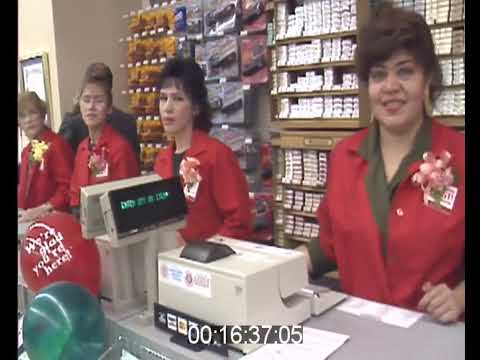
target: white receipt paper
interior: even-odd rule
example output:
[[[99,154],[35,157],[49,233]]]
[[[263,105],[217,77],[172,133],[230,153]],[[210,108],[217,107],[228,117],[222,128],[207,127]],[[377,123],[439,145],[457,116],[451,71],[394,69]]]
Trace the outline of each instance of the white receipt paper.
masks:
[[[120,360],[138,360],[140,359],[133,355],[129,352],[124,349],[122,349],[122,352]]]
[[[388,324],[405,328],[408,328],[414,324],[417,320],[423,316],[423,313],[408,310],[397,307],[379,303],[355,297],[350,297],[335,309],[358,316],[371,318]]]
[[[323,360],[327,358],[348,340],[349,336],[332,332],[307,327],[303,327],[303,344],[272,344],[266,345],[240,359],[245,360],[285,360],[289,359],[314,360]]]

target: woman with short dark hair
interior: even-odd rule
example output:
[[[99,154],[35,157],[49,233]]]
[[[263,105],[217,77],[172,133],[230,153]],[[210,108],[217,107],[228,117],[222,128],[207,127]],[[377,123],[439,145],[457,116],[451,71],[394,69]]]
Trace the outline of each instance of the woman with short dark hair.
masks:
[[[187,225],[177,233],[178,244],[182,245],[186,242],[204,240],[216,234],[239,239],[247,239],[251,231],[251,221],[248,188],[245,176],[239,166],[237,158],[231,149],[216,139],[208,135],[211,125],[211,113],[203,72],[198,64],[192,59],[174,59],[168,60],[161,72],[159,84],[160,98],[159,106],[162,123],[167,134],[174,138],[173,144],[159,153],[156,160],[154,169],[163,179],[181,175],[188,206]]]
[[[46,105],[35,92],[25,92],[20,95],[18,101],[18,124],[30,141],[28,145],[22,150],[18,191],[18,206],[21,210],[19,216],[19,221],[24,222],[36,220],[53,210],[68,211],[68,191],[73,165],[73,154],[69,146],[64,139],[49,129],[45,124],[45,118],[47,111]]]
[[[376,10],[359,34],[356,62],[359,79],[367,85],[372,119],[371,126],[340,142],[331,153],[327,194],[317,213],[320,229],[319,241],[311,241],[307,254],[313,271],[323,256],[336,262],[343,290],[355,296],[426,312],[439,322],[451,322],[460,319],[465,310],[464,252],[465,238],[465,164],[464,135],[441,124],[431,117],[431,100],[437,97],[441,87],[441,74],[429,28],[421,16],[413,12],[386,4]]]

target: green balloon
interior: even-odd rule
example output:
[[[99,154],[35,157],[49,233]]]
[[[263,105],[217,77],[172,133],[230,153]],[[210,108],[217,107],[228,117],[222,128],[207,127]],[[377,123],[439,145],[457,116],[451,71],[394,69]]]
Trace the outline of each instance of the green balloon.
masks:
[[[31,360],[78,360],[97,359],[105,350],[107,337],[105,317],[99,302],[89,291],[75,284],[67,282],[57,282],[40,290],[34,297],[25,314],[23,322],[23,335],[24,347]]]

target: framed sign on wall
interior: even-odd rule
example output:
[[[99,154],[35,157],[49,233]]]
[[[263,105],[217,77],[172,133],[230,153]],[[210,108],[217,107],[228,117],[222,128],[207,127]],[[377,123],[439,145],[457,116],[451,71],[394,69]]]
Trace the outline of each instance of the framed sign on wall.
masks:
[[[51,107],[52,103],[51,98],[51,90],[49,70],[48,57],[47,53],[42,52],[19,60],[20,71],[19,72],[19,86],[21,91],[35,91],[39,97],[46,102],[47,106],[46,124],[51,128]]]
[[[47,112],[45,122],[48,127],[51,127],[52,122],[51,119],[51,107],[52,103],[51,98],[51,90],[49,70],[48,57],[47,53],[41,52],[18,60],[18,92],[19,94],[25,91],[35,91],[39,97],[47,103]],[[28,139],[18,126],[18,132],[17,136],[18,142],[18,156],[17,160],[19,164],[21,160],[21,150],[29,143]]]

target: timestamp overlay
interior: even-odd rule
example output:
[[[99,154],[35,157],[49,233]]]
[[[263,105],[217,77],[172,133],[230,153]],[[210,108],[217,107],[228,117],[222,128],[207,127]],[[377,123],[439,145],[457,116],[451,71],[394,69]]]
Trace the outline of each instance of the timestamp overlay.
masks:
[[[188,329],[188,342],[192,344],[198,344],[207,345],[211,344],[220,345],[220,344],[227,345],[254,344],[262,345],[263,344],[303,344],[303,325],[241,325],[243,326],[231,325],[218,326],[210,325],[200,325],[198,326],[190,326]]]

